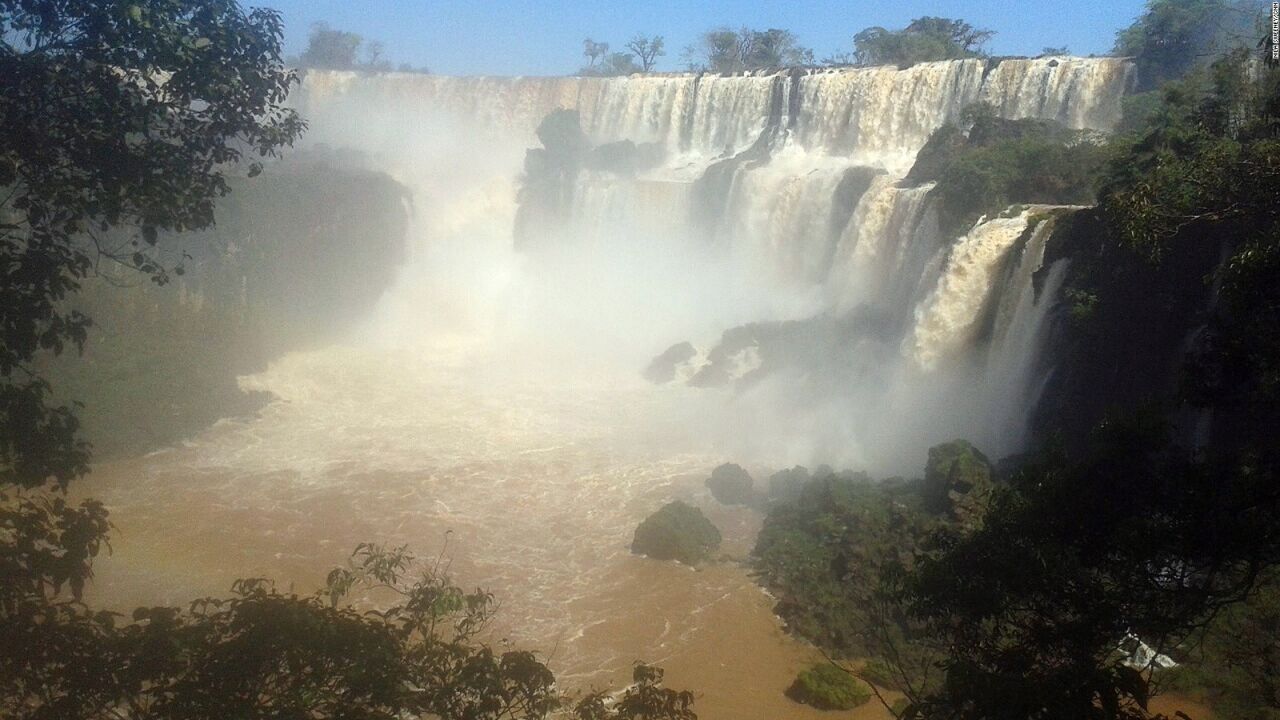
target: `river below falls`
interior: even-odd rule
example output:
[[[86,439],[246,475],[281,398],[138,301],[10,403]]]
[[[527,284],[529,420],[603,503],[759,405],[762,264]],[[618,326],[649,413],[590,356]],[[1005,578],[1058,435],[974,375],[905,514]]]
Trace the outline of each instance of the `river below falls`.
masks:
[[[892,717],[875,700],[852,712],[822,712],[791,702],[782,694],[799,670],[822,655],[786,634],[772,610],[774,600],[753,582],[744,564],[763,518],[753,510],[718,505],[702,485],[711,468],[729,458],[717,452],[707,420],[724,412],[727,399],[677,386],[654,388],[636,374],[557,362],[514,365],[512,354],[478,355],[463,345],[391,351],[338,347],[288,355],[242,384],[277,396],[254,418],[222,421],[185,443],[139,457],[100,463],[74,492],[103,500],[115,526],[111,554],[98,561],[89,600],[122,611],[141,605],[184,605],[192,598],[226,594],[237,577],[269,577],[281,588],[312,593],[359,542],[406,544],[428,560],[443,554],[456,585],[490,589],[502,606],[482,640],[494,646],[536,650],[570,692],[624,687],[638,659],[664,667],[668,686],[695,691],[697,714],[706,720],[773,720],[777,718],[880,719]],[[646,515],[674,498],[700,506],[725,537],[718,560],[698,569],[634,556],[628,551],[634,528]],[[1159,710],[1183,709],[1199,720],[1212,716],[1208,708],[1181,698],[1163,697]]]
[[[556,673],[562,687],[578,691],[624,686],[637,659],[664,666],[669,687],[693,689],[701,718],[833,717],[788,701],[782,693],[800,668],[821,656],[785,634],[771,610],[774,601],[751,580],[744,564],[762,519],[755,511],[716,504],[702,484],[710,469],[724,460],[697,431],[703,402],[688,388],[657,388],[628,373],[579,367],[567,372],[516,371],[502,358],[479,359],[465,348],[376,351],[336,347],[286,356],[243,384],[277,396],[256,418],[222,421],[185,443],[140,457],[98,464],[78,492],[104,500],[114,522],[113,553],[98,563],[91,598],[100,605],[124,609],[139,605],[182,604],[194,597],[226,594],[236,577],[271,577],[279,587],[309,592],[362,541],[408,544],[423,557],[444,552],[457,585],[490,589],[502,605],[484,640],[494,645],[536,649]],[[652,511],[676,497],[700,505],[725,536],[719,561],[697,569],[631,555],[629,545],[635,526]],[[875,702],[840,717],[890,717]]]

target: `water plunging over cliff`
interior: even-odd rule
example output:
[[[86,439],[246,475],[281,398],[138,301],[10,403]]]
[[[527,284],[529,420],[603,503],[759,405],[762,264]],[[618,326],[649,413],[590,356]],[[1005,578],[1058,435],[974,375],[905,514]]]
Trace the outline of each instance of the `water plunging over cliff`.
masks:
[[[797,448],[835,447],[841,438],[786,440],[770,450],[793,461],[841,460],[897,470],[899,451],[963,433],[1002,450],[1017,450],[1029,392],[1039,379],[1033,362],[1038,326],[1013,309],[1052,303],[1036,296],[1028,278],[1040,266],[1022,251],[1038,224],[1023,213],[982,223],[964,237],[943,237],[929,199],[929,186],[905,187],[901,180],[930,134],[976,101],[989,104],[1003,117],[1049,119],[1075,129],[1109,130],[1118,120],[1121,97],[1133,79],[1129,62],[1111,58],[1046,58],[928,62],[909,68],[797,70],[729,76],[684,74],[603,78],[458,78],[400,74],[310,73],[295,100],[312,122],[311,142],[354,145],[417,191],[416,257],[388,297],[381,327],[385,336],[428,334],[447,316],[449,330],[517,340],[536,354],[550,346],[638,366],[672,342],[688,338],[707,351],[722,330],[744,323],[839,315],[861,308],[879,317],[875,337],[848,337],[847,351],[875,358],[874,367],[842,379],[846,403],[873,407],[870,418],[896,417],[903,442],[858,439],[860,420],[851,420],[824,390],[820,412],[805,393],[773,388],[768,404],[787,396],[792,409],[757,408],[803,435],[813,426],[796,415],[806,406],[828,425],[833,414],[852,454],[839,458],[794,457]],[[565,201],[568,221],[533,255],[513,253],[511,237],[524,149],[538,145],[532,130],[557,107],[576,110],[593,145],[626,140],[656,148],[660,160],[631,174],[589,169],[575,174]],[[1022,368],[1002,381],[984,369],[987,356],[1005,358],[993,366]],[[930,403],[950,406],[925,420],[896,416],[923,412]],[[1025,256],[1016,274],[1006,268],[1019,251]],[[751,404],[751,393],[739,386],[738,403]],[[768,447],[768,438],[752,437],[753,448]]]
[[[363,333],[348,345],[291,354],[243,383],[277,396],[256,418],[223,422],[185,443],[135,460],[96,467],[87,489],[107,503],[121,531],[116,555],[101,563],[95,589],[125,608],[222,593],[233,577],[260,574],[307,592],[359,542],[375,540],[435,554],[446,532],[459,584],[490,588],[504,604],[492,641],[541,650],[568,689],[624,683],[637,657],[665,666],[670,686],[696,688],[700,718],[820,718],[782,693],[814,651],[783,636],[766,598],[737,564],[719,563],[699,571],[631,556],[626,547],[637,521],[675,497],[701,504],[726,536],[726,553],[746,555],[760,519],[750,510],[714,504],[701,483],[712,466],[731,459],[760,472],[800,462],[866,469],[875,476],[919,474],[927,446],[963,435],[995,457],[1019,449],[1027,410],[1045,374],[1036,356],[1063,267],[1041,268],[1056,209],[1027,206],[984,219],[954,238],[943,231],[927,185],[907,187],[902,178],[932,131],[982,100],[1007,117],[1051,118],[1073,127],[1106,130],[1113,124],[1132,68],[1115,58],[932,62],[914,67],[782,72],[739,76],[683,75],[620,78],[454,78],[409,74],[309,73],[293,100],[311,123],[305,143],[359,150],[351,160],[392,174],[413,191],[408,260]],[[557,107],[576,110],[593,145],[630,140],[658,159],[631,173],[584,166],[558,194],[564,216],[518,252],[513,245],[522,170],[539,122]],[[653,386],[639,374],[653,356],[681,339],[697,345],[696,358],[670,375],[687,381]]]

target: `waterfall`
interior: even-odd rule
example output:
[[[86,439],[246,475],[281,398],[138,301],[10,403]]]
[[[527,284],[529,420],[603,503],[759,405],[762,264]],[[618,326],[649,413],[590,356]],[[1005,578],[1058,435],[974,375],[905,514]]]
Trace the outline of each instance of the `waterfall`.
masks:
[[[637,367],[675,341],[692,340],[702,359],[724,329],[753,322],[858,317],[867,321],[827,321],[824,332],[848,333],[841,351],[824,344],[815,357],[844,352],[859,356],[832,373],[852,373],[836,384],[856,394],[857,413],[831,408],[822,429],[842,436],[804,442],[809,446],[858,446],[863,466],[876,467],[870,425],[889,420],[902,436],[926,443],[966,434],[998,454],[1019,449],[1027,412],[1045,373],[1037,355],[1043,323],[1063,268],[1040,268],[1055,209],[1033,206],[984,220],[958,239],[942,233],[928,184],[909,187],[902,180],[931,134],[975,102],[989,103],[1000,117],[1050,119],[1071,128],[1109,132],[1119,119],[1121,98],[1133,82],[1133,66],[1125,59],[1063,57],[956,60],[895,67],[801,70],[738,74],[660,74],[613,78],[510,78],[309,72],[291,101],[312,121],[309,143],[356,144],[371,163],[414,189],[418,248],[386,305],[399,309],[394,324],[427,322],[419,309],[467,307],[466,320],[513,327],[542,312],[548,325],[530,336],[609,344],[610,352],[649,353],[632,361]],[[621,141],[653,144],[656,160],[631,173],[586,167],[572,177],[567,223],[549,243],[556,264],[519,256],[510,245],[524,150],[539,145],[533,130],[555,108],[577,110],[582,129],[594,146]],[[747,344],[766,370],[786,354]],[[510,289],[523,277],[542,291]],[[555,301],[533,299],[554,287]],[[949,402],[946,414],[930,407]]]
[[[964,106],[979,100],[991,103],[1003,117],[1055,119],[1072,128],[1110,130],[1119,119],[1119,98],[1133,81],[1133,67],[1126,59],[1048,57],[1035,59],[964,60],[922,63],[901,71],[889,66],[726,76],[685,74],[600,78],[574,77],[454,77],[390,72],[371,75],[340,71],[309,71],[292,101],[306,112],[320,112],[338,102],[380,107],[406,114],[447,112],[483,128],[516,133],[527,142],[541,119],[554,108],[571,108],[581,112],[584,127],[599,142],[629,138],[637,142],[661,142],[672,150],[710,157],[744,149],[754,142],[779,102],[794,141],[808,152],[850,157],[855,164],[906,167],[933,130],[957,117]]]
[[[904,350],[919,367],[925,370],[934,370],[945,360],[966,348],[969,342],[978,332],[983,312],[997,287],[999,271],[1011,248],[1027,229],[1032,209],[1028,207],[1015,216],[981,220],[953,246],[943,272],[934,289],[915,310],[915,324],[904,343]]]
[[[1116,58],[1078,58],[1059,56],[1033,59],[1009,59],[1001,61],[990,72],[981,91],[981,100],[991,103],[1001,116],[1015,118],[1038,118],[1058,121],[1069,128],[1112,129],[1120,119],[1121,106],[1117,99],[1125,93],[1135,80],[1135,69],[1127,60]]]
[[[841,164],[815,165],[807,155],[788,149],[767,166],[755,171],[742,173],[732,188],[727,211],[718,234],[744,262],[755,262],[754,272],[764,273],[780,282],[817,283],[826,278],[835,249],[831,229],[832,200],[848,166]]]
[[[810,151],[847,156],[858,164],[884,166],[905,172],[931,133],[943,124],[957,118],[964,107],[977,99],[982,86],[983,62],[977,59],[919,64],[905,70],[888,67],[825,71],[801,79],[801,109],[794,140]]]
[[[754,142],[769,114],[772,97],[778,82],[777,76],[747,76],[731,77],[686,75],[673,77],[612,78],[604,80],[598,101],[587,108],[578,107],[584,117],[584,125],[593,137],[602,141],[629,139],[638,142],[661,142],[668,147],[710,157],[744,149]]]
[[[934,184],[911,188],[898,187],[898,177],[886,174],[876,178],[871,188],[865,193],[841,235],[832,272],[828,279],[828,288],[839,308],[845,309],[864,303],[873,303],[892,309],[906,310],[919,284],[931,275],[925,268],[941,248],[936,226],[924,213],[927,197]]]

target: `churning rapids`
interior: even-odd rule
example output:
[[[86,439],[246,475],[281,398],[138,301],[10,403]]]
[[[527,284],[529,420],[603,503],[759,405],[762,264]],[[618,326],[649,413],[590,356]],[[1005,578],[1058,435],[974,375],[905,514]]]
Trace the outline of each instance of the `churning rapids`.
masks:
[[[799,463],[866,469],[877,475],[919,473],[928,445],[963,435],[998,456],[1019,449],[1027,412],[1050,365],[1037,355],[1058,272],[1036,284],[1050,222],[1044,208],[1020,208],[980,223],[962,237],[942,237],[925,187],[898,186],[929,134],[975,101],[989,102],[1005,117],[1037,117],[1104,132],[1115,123],[1132,68],[1123,60],[1063,57],[726,77],[682,75],[622,78],[468,78],[310,73],[293,100],[310,122],[307,143],[352,148],[412,190],[409,259],[373,317],[344,345],[288,355],[243,383],[277,397],[256,419],[221,422],[183,445],[97,468],[84,490],[106,501],[120,530],[115,555],[101,565],[95,591],[117,605],[153,604],[224,592],[235,577],[261,575],[310,589],[360,541],[408,543],[425,555],[439,552],[447,534],[454,579],[491,589],[504,603],[493,640],[542,650],[567,687],[619,685],[636,658],[665,665],[671,685],[698,689],[700,715],[712,719],[805,716],[781,694],[811,652],[785,636],[742,567],[727,561],[698,571],[630,556],[627,545],[638,521],[671,498],[693,499],[726,534],[725,555],[745,560],[760,520],[749,511],[716,506],[700,483],[713,465],[732,459],[758,471]],[[783,369],[754,383],[715,388],[649,384],[639,375],[649,359],[677,341],[692,340],[704,359],[724,330],[749,322],[848,317],[859,309],[874,312],[876,331],[841,336],[825,364]],[[665,152],[663,163],[632,178],[586,170],[574,180],[570,223],[518,253],[512,246],[521,163],[542,117],[559,107],[576,109],[592,142],[657,142]],[[850,176],[866,176],[861,193],[849,193]],[[734,359],[749,369],[752,347]]]

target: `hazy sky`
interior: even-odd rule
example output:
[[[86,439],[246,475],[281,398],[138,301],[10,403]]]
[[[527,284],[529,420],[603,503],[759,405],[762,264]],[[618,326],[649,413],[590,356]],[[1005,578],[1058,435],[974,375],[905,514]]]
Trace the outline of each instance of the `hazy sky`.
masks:
[[[962,18],[979,27],[997,31],[987,49],[994,54],[1036,55],[1046,46],[1066,46],[1075,54],[1105,53],[1111,48],[1116,30],[1129,24],[1142,10],[1143,0],[1034,1],[944,0],[632,0],[627,2],[558,0],[490,2],[476,0],[248,0],[250,5],[261,3],[281,10],[286,24],[286,50],[290,55],[302,51],[310,25],[319,20],[385,44],[385,57],[394,64],[405,62],[445,74],[549,75],[568,74],[583,64],[582,41],[587,36],[618,49],[636,33],[665,35],[668,55],[659,61],[658,70],[681,70],[680,51],[703,30],[722,25],[790,29],[820,57],[851,50],[853,34],[868,26],[903,27],[915,16],[934,15]]]

